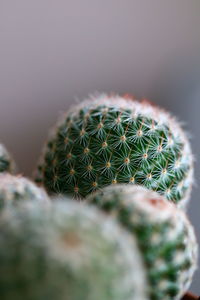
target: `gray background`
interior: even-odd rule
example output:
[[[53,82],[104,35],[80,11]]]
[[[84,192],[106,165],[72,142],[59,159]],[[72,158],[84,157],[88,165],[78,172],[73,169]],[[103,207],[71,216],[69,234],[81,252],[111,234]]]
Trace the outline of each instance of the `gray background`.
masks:
[[[199,188],[200,166],[199,162],[200,146],[199,138],[200,92],[200,0],[137,0],[98,0],[70,0],[0,0],[0,140],[5,143],[13,154],[18,164],[20,172],[30,175],[36,164],[44,140],[47,135],[48,128],[54,123],[60,112],[66,110],[76,98],[82,99],[90,93],[97,91],[125,93],[134,94],[137,98],[146,97],[171,111],[186,123],[186,128],[192,137],[192,144],[196,159],[196,185],[194,189],[190,207],[190,216],[195,228],[200,242],[199,216],[200,212]],[[199,271],[196,275],[191,289],[195,292],[200,294],[200,288]]]

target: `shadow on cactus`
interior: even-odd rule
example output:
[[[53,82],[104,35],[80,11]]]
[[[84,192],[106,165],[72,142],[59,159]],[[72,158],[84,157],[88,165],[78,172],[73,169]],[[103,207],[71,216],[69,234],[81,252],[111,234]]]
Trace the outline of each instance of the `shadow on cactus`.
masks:
[[[50,193],[72,194],[76,197],[83,197],[107,185],[118,183],[126,183],[142,185],[163,195],[168,199],[183,206],[187,201],[192,184],[193,162],[189,143],[177,121],[164,111],[146,102],[141,102],[117,96],[102,95],[83,102],[69,110],[56,127],[45,147],[39,166],[36,180],[43,183]]]

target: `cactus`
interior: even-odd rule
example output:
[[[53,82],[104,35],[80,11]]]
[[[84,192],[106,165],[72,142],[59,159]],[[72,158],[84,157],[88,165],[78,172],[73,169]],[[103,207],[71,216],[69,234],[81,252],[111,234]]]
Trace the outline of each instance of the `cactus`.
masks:
[[[197,265],[197,254],[198,250],[196,238],[192,227],[185,214],[172,203],[171,203],[157,193],[151,191],[141,186],[134,186],[118,185],[114,187],[112,186],[107,187],[101,191],[94,193],[88,197],[88,202],[96,205],[104,211],[111,215],[115,215],[121,224],[136,237],[147,269],[149,286],[149,291],[150,299],[155,300],[168,299],[179,300],[187,290],[191,282],[193,274]]]
[[[32,182],[24,177],[18,176],[14,176],[7,173],[3,173],[1,174],[0,175],[0,210],[4,208],[9,208],[9,207],[14,205],[15,206],[24,201],[30,200],[35,201],[42,202],[46,202],[48,201],[48,197],[45,191],[42,189],[38,187]]]
[[[0,220],[1,233],[0,238],[0,263],[1,267],[0,278],[0,288],[1,300],[21,299],[32,300],[82,300],[143,300],[147,299],[145,293],[146,286],[144,269],[137,245],[133,242],[131,236],[124,232],[111,218],[107,218],[90,206],[82,206],[75,201],[65,202],[54,202],[51,206],[41,207],[37,205],[28,206],[26,210],[18,208],[9,210],[9,214]]]
[[[6,149],[3,144],[0,144],[0,173],[3,172],[10,172],[12,173],[14,171],[15,167],[14,163],[10,155]]]
[[[94,191],[107,185],[118,183],[134,183],[138,185],[142,185],[163,195],[168,199],[182,206],[187,202],[192,184],[193,166],[193,159],[188,141],[177,121],[166,112],[146,102],[141,102],[117,96],[100,95],[99,97],[84,101],[70,110],[66,114],[56,127],[44,150],[38,169],[37,181],[42,182],[50,193],[72,194],[78,197],[84,197]]]

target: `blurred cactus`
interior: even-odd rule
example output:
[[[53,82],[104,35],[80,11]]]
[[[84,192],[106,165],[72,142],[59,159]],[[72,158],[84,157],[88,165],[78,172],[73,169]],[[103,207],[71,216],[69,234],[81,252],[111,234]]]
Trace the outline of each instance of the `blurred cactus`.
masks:
[[[94,191],[107,185],[118,183],[128,183],[142,185],[163,195],[168,199],[183,206],[188,198],[192,183],[193,159],[188,141],[177,121],[164,111],[146,102],[141,102],[117,96],[100,95],[101,96],[84,101],[70,110],[57,126],[47,144],[43,153],[36,180],[43,183],[50,193],[72,194],[78,197],[84,197]]]
[[[7,173],[4,173],[0,174],[0,210],[6,207],[7,208],[14,205],[18,205],[18,204],[28,200],[42,202],[48,201],[48,197],[46,193],[43,189],[38,187],[31,181],[26,178],[19,176],[14,176]]]
[[[1,267],[0,278],[0,290],[1,300],[25,300],[81,300],[146,300],[145,291],[146,285],[143,265],[137,247],[131,237],[125,232],[110,218],[108,219],[91,207],[82,206],[75,202],[67,202],[61,203],[57,202],[47,207],[36,205],[22,210],[18,208],[9,211],[0,221],[1,232],[0,239],[0,263]]]
[[[3,144],[0,144],[0,172],[10,172],[12,173],[14,171],[15,167],[15,165],[10,155]]]
[[[106,188],[89,196],[87,200],[109,214],[116,216],[122,225],[137,238],[138,244],[144,259],[148,274],[150,299],[155,300],[171,299],[176,300],[180,299],[190,286],[194,272],[197,266],[197,256],[198,248],[196,238],[192,226],[183,212],[158,194],[140,186],[135,186],[119,185],[114,187],[112,186]]]

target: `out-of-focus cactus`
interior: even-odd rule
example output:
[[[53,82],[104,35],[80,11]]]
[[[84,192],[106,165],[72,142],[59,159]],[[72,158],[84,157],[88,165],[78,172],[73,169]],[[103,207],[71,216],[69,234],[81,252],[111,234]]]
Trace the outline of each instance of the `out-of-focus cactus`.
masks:
[[[158,194],[140,186],[117,185],[104,188],[104,189],[89,196],[88,201],[97,206],[110,215],[114,215],[127,230],[137,237],[138,244],[142,253],[147,270],[149,283],[149,292],[151,300],[159,300],[168,299],[179,300],[189,287],[195,270],[197,266],[197,256],[198,248],[196,238],[192,227],[185,214],[172,203],[171,203]]]
[[[0,144],[0,172],[10,172],[12,173],[14,171],[15,167],[15,165],[10,155],[3,144]]]
[[[11,206],[20,204],[27,201],[37,201],[42,203],[43,202],[48,202],[48,197],[46,193],[43,189],[36,186],[33,182],[26,178],[21,176],[14,176],[7,173],[3,173],[1,174],[0,175],[0,210],[4,208],[8,208]]]
[[[77,300],[81,299],[88,300],[147,300],[145,293],[146,288],[145,273],[138,248],[130,236],[119,227],[112,218],[107,218],[90,206],[82,206],[75,202],[67,202],[61,203],[56,201],[52,205],[44,207],[37,204],[23,208],[10,209],[8,213],[0,221],[0,263],[1,267],[0,278],[0,290],[1,300],[45,300]]]
[[[183,206],[188,198],[192,183],[193,159],[187,138],[178,123],[171,115],[157,107],[150,104],[116,96],[102,95],[83,102],[69,110],[56,127],[44,150],[38,169],[37,181],[42,182],[50,193],[72,194],[79,197],[84,197],[94,191],[107,185],[118,183],[126,183],[142,185],[163,195],[168,199]]]

